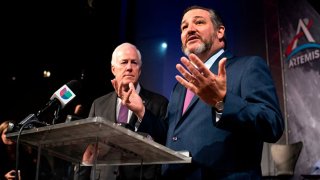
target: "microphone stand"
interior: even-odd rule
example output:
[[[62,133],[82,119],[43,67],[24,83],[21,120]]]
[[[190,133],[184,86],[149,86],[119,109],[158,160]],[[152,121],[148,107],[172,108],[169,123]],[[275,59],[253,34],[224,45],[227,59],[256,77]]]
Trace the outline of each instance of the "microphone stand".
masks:
[[[60,115],[60,111],[62,108],[61,109],[61,104],[58,104],[58,106],[54,113],[54,118],[52,122],[52,126],[53,124],[54,126],[56,119],[57,121]]]
[[[45,106],[44,108],[38,111],[37,116],[38,117],[45,111],[50,107],[51,107],[53,103],[55,103],[60,104],[58,103],[57,103],[57,99],[52,99],[54,100],[49,101]]]
[[[16,174],[15,176],[15,180],[20,180],[19,175],[19,149],[20,141],[20,137],[24,128],[28,126],[33,123],[39,123],[43,125],[43,123],[38,120],[34,115],[35,114],[30,114],[32,115],[27,116],[27,118],[25,118],[24,124],[20,127],[17,138],[16,143],[16,163],[15,170]],[[37,157],[39,158],[37,163],[36,176],[36,180],[38,180],[39,166],[39,159],[41,158]],[[39,157],[39,154],[38,155]]]
[[[18,134],[16,142],[16,165],[15,169],[16,173],[15,180],[20,180],[19,177],[19,171],[18,173],[19,167],[19,153],[20,137],[24,129],[29,129],[33,128],[35,124],[37,124],[41,126],[46,126],[47,124],[43,122],[39,121],[38,116],[49,106],[46,106],[46,107],[38,112],[37,115],[33,114],[30,114],[25,118],[15,127],[13,123],[11,126],[12,126],[10,131],[18,131]],[[39,162],[40,158],[39,155],[39,151],[38,153],[37,171],[36,174],[36,180],[38,180],[39,166]]]

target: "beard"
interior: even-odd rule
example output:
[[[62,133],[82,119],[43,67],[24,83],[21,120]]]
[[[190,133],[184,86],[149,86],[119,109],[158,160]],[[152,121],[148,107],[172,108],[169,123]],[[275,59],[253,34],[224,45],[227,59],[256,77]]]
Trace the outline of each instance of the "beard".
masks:
[[[212,44],[211,42],[203,42],[199,45],[197,45],[199,46],[191,50],[189,49],[185,46],[182,47],[183,49],[184,54],[188,56],[188,55],[192,53],[198,55],[204,52],[209,49],[211,49],[209,48],[213,45]]]

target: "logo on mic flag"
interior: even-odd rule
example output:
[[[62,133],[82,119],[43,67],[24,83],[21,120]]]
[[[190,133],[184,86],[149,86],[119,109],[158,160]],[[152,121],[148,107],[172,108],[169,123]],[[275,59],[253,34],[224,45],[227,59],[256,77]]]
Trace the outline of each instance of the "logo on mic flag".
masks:
[[[61,98],[66,100],[70,98],[71,96],[72,98],[72,93],[69,89],[69,92],[67,88],[63,88],[60,92],[61,93],[59,93]]]
[[[66,85],[63,86],[55,92],[51,98],[52,99],[56,98],[57,99],[59,100],[62,106],[62,108],[67,104],[73,99],[76,97],[76,96],[70,88]]]

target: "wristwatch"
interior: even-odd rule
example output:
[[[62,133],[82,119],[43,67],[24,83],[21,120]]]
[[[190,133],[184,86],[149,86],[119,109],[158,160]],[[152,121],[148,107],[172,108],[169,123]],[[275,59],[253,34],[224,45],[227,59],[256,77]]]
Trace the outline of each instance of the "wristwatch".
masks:
[[[214,106],[217,112],[221,113],[223,111],[224,107],[224,102],[222,101],[218,101]]]

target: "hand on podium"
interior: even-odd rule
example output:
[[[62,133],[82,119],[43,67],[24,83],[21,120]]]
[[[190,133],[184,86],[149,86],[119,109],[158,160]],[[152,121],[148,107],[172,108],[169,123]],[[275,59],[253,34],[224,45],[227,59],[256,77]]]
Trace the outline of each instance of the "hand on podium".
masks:
[[[8,180],[15,180],[16,178],[16,174],[17,175],[15,170],[12,170],[10,171],[3,176]],[[21,180],[20,170],[18,170],[18,178],[16,179],[20,180]]]
[[[86,149],[83,155],[82,162],[83,165],[88,166],[92,166],[95,160],[95,159],[99,152],[98,148],[98,144],[89,144]]]

